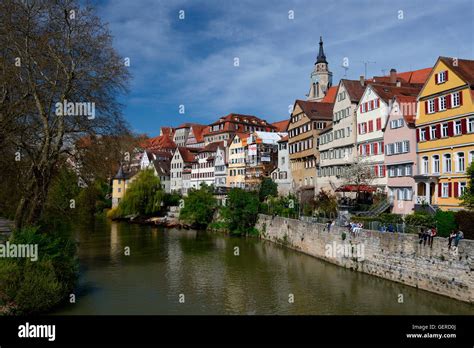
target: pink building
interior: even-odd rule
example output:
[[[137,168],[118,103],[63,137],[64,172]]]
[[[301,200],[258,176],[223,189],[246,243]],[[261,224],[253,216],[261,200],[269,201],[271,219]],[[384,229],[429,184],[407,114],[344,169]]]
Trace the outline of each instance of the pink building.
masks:
[[[416,131],[414,126],[416,115],[416,96],[407,96],[397,95],[393,97],[387,121],[385,125],[384,135],[385,153],[385,163],[387,167],[387,183],[388,193],[392,206],[392,212],[398,214],[409,214],[413,212],[415,203],[415,199],[416,185],[413,175],[417,172],[416,137]]]

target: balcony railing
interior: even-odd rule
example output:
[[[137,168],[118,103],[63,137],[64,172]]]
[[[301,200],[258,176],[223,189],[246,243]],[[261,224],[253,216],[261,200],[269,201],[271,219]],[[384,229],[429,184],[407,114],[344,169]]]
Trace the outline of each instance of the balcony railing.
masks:
[[[416,196],[415,199],[415,204],[429,204],[430,202],[429,198],[426,196]]]

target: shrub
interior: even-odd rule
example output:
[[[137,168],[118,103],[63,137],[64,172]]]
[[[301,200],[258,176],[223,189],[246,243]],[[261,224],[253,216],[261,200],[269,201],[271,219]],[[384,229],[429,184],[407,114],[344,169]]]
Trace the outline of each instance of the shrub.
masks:
[[[455,214],[455,220],[460,230],[464,232],[464,237],[467,239],[474,239],[474,211],[469,211],[461,210]]]
[[[222,210],[222,215],[231,233],[237,235],[246,235],[252,233],[257,220],[259,209],[259,199],[257,193],[243,190],[239,188],[232,188],[229,192],[225,207]]]
[[[205,228],[212,221],[214,213],[217,207],[217,201],[214,196],[212,187],[204,185],[198,190],[192,188],[184,199],[184,206],[180,212],[180,219],[197,228]]]
[[[268,197],[272,196],[274,197],[278,196],[278,188],[276,183],[270,178],[263,178],[259,188],[259,198],[260,202],[261,202],[265,201]]]
[[[423,227],[427,228],[430,227],[434,227],[436,226],[436,222],[433,216],[425,212],[415,212],[415,213],[408,215],[406,215],[404,220],[406,224],[410,226]]]
[[[322,188],[315,198],[314,207],[318,212],[318,213],[322,213],[326,216],[330,216],[338,214],[337,213],[337,200],[336,196],[327,191],[323,190]]]
[[[73,288],[77,277],[77,263],[75,259],[76,246],[68,234],[61,231],[45,233],[41,232],[36,228],[31,227],[14,231],[10,240],[11,244],[38,244],[38,261],[22,258],[0,259],[0,301],[12,307],[13,313],[23,315],[46,311],[57,304],[68,295]]]
[[[448,237],[452,230],[458,229],[457,228],[457,227],[455,219],[455,213],[451,211],[444,211],[438,210],[435,215],[436,223],[438,234],[438,236],[444,237]]]

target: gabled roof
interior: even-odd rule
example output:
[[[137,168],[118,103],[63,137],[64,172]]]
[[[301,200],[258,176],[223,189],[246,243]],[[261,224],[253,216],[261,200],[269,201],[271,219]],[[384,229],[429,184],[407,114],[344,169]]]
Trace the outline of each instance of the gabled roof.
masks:
[[[324,97],[321,101],[321,102],[330,103],[334,103],[336,99],[337,94],[338,86],[331,86],[327,91],[325,96]]]
[[[167,135],[162,135],[155,137],[148,140],[146,148],[151,149],[171,149],[176,148],[176,145],[172,139]]]
[[[423,85],[428,78],[432,70],[432,66],[428,68],[425,68],[411,71],[396,73],[396,80],[404,84],[419,84]],[[390,76],[375,76],[372,78],[372,82],[385,82],[390,83]]]
[[[178,150],[183,160],[183,162],[192,163],[190,162],[195,162],[195,155],[199,150],[198,148],[194,148],[178,147]]]
[[[341,79],[339,83],[343,84],[348,94],[351,101],[352,102],[356,102],[357,104],[362,97],[364,92],[367,85],[367,81],[364,82],[363,86],[359,80],[355,80]]]
[[[406,123],[409,124],[414,124],[416,119],[417,97],[415,96],[397,95],[393,98],[398,102],[399,106],[400,113],[403,113],[403,117]],[[403,104],[406,105],[404,108]]]
[[[295,107],[296,103],[310,119],[332,120],[333,116],[333,109],[334,103],[312,102],[313,101],[295,100]]]
[[[281,132],[285,132],[287,130],[289,123],[289,121],[291,120],[288,119],[284,120],[272,123],[272,124],[276,129],[276,131]]]
[[[236,131],[235,124],[241,124],[256,127],[261,127],[266,129],[264,130],[273,130],[276,128],[267,121],[252,115],[248,115],[232,113],[218,119],[216,122],[214,122],[205,128],[209,131],[204,135],[215,134],[231,131]],[[211,131],[210,128],[216,125],[221,125],[219,124],[224,124],[223,128],[216,131]]]
[[[458,59],[447,57],[439,57],[439,61],[440,60],[448,66],[461,78],[467,83],[469,84],[471,88],[474,88],[474,60]],[[453,63],[456,62],[456,64]]]
[[[236,132],[230,136],[228,143],[229,145],[232,144],[233,139],[238,135],[241,140],[246,139],[250,136],[250,133],[246,132]]]
[[[371,88],[376,92],[378,96],[382,99],[388,104],[391,99],[396,96],[418,96],[418,95],[422,87],[397,87],[393,85],[370,84]]]
[[[288,142],[289,138],[288,135],[283,136],[278,142],[280,143],[287,142]]]
[[[224,141],[217,141],[219,142],[214,142],[210,143],[203,148],[201,148],[200,147],[199,152],[216,152],[218,147],[224,147]]]
[[[208,127],[209,126],[195,124],[191,126],[191,129],[195,138],[197,143],[205,142],[204,141],[204,137],[205,131]]]
[[[118,171],[114,177],[114,179],[120,179],[125,180],[130,178],[134,176],[137,172],[135,171],[124,171],[122,164],[119,167]]]
[[[170,161],[165,161],[155,160],[154,162],[153,160],[153,165],[159,177],[160,176],[169,176],[170,172]]]

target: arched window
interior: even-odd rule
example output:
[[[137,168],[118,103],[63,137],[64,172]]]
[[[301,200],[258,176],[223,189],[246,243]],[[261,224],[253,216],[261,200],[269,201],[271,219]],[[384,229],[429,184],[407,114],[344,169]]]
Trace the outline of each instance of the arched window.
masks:
[[[440,171],[440,166],[439,155],[433,155],[432,158],[432,173],[439,173]]]
[[[422,170],[421,174],[428,174],[428,158],[429,157],[425,156],[423,157],[422,158],[422,163],[421,170]]]
[[[452,167],[451,154],[444,154],[443,157],[443,171],[444,173],[448,173],[452,172]]]
[[[456,172],[464,172],[465,170],[465,156],[464,152],[458,152],[456,155]]]

